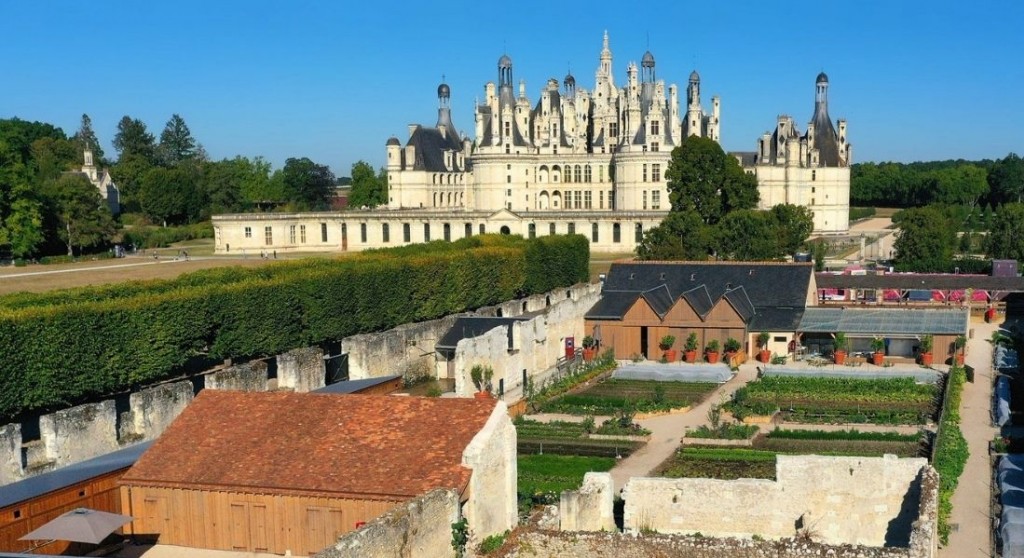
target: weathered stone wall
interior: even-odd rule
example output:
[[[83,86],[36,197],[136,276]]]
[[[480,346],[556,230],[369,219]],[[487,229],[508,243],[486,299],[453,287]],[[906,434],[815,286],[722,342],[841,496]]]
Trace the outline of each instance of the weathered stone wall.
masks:
[[[739,558],[929,558],[923,555],[913,554],[905,548],[885,548],[848,545],[829,545],[801,540],[757,541],[746,539],[725,539],[676,535],[648,534],[641,535],[604,532],[577,533],[573,532],[526,532],[518,535],[503,556],[512,558]]]
[[[455,491],[438,489],[395,508],[364,526],[341,537],[335,545],[316,554],[316,558],[448,558],[456,556],[451,544],[451,524],[459,520],[459,497]]]
[[[560,529],[564,531],[613,531],[617,528],[614,519],[613,511],[614,503],[614,484],[610,473],[600,473],[590,472],[585,474],[583,482],[579,490],[567,491],[562,492],[559,504]]]
[[[781,456],[777,457],[777,481],[744,479],[738,480],[632,478],[622,491],[625,504],[624,522],[626,530],[709,535],[719,537],[756,535],[771,539],[791,537],[802,531],[811,534],[814,540],[835,544],[891,545],[904,546],[908,545],[912,522],[918,518],[921,496],[918,478],[928,461],[922,458],[900,459],[890,455],[880,458],[806,456]]]
[[[194,398],[194,390],[192,382],[184,380],[143,389],[130,395],[130,411],[123,414],[118,434],[119,444],[124,445],[134,441],[151,440],[158,437]]]
[[[326,369],[323,352],[319,347],[309,347],[293,350],[277,356],[277,377],[279,389],[290,389],[297,392],[308,392],[325,386],[326,380]]]
[[[506,327],[502,326],[493,329],[483,335],[459,341],[456,348],[453,368],[455,380],[455,393],[462,396],[469,396],[477,390],[471,380],[470,371],[474,365],[491,366],[495,372],[492,379],[493,389],[497,393],[499,382],[503,379],[506,391],[522,383],[521,371],[524,367],[522,351],[518,350],[508,351],[508,338]]]
[[[349,378],[355,380],[391,375],[401,375],[410,380],[425,376],[433,376],[435,371],[435,344],[453,325],[458,315],[451,315],[440,319],[401,325],[388,331],[351,336],[341,340],[342,353],[347,353]]]
[[[228,367],[208,374],[205,379],[205,387],[209,389],[232,390],[254,392],[268,391],[268,364],[264,361],[254,361]]]
[[[473,541],[478,542],[488,536],[501,533],[514,527],[518,520],[517,497],[517,445],[516,430],[509,417],[506,405],[499,401],[484,427],[477,433],[463,452],[462,464],[473,471],[468,489],[468,500],[463,509],[473,536]]]
[[[22,469],[22,437],[20,424],[11,424],[0,426],[0,485],[7,484],[21,479],[23,474]]]
[[[112,399],[101,402],[82,405],[58,411],[40,418],[40,433],[46,461],[51,462],[56,468],[108,453],[119,449],[117,438],[115,404]]]

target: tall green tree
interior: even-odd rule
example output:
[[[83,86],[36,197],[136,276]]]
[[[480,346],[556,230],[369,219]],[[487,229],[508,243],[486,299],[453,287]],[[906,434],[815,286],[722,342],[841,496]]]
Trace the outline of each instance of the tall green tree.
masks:
[[[671,207],[675,211],[694,210],[706,224],[715,224],[729,211],[757,207],[758,195],[756,178],[744,172],[735,158],[726,154],[718,143],[708,138],[689,136],[674,150],[665,176],[667,180]]]
[[[93,151],[94,161],[97,165],[103,162],[104,152],[96,135],[93,129],[91,119],[88,114],[82,114],[80,127],[72,139],[80,159],[86,149]]]
[[[773,227],[776,235],[776,243],[782,255],[791,255],[796,253],[804,242],[811,234],[814,226],[812,213],[808,207],[789,204],[780,204],[771,208],[769,212],[774,221]]]
[[[956,239],[957,225],[943,209],[933,206],[927,206],[922,208],[912,208],[901,211],[894,215],[893,220],[899,228],[894,245],[896,263],[900,270],[907,271],[936,272],[946,271],[951,267],[954,252],[957,245]]]
[[[148,132],[145,123],[138,119],[133,119],[126,115],[119,121],[113,143],[114,148],[118,151],[119,159],[134,155],[142,158],[152,166],[156,161],[156,148],[154,136]]]
[[[973,209],[980,199],[989,192],[989,188],[986,171],[978,166],[967,164],[936,170],[931,173],[930,183],[934,189],[933,201],[953,205],[963,205]]]
[[[998,201],[1007,202],[1024,202],[1024,159],[1014,153],[1010,153],[1004,158],[996,162],[988,176],[989,184]]]
[[[650,229],[645,233],[642,241],[637,248],[638,258],[642,260],[706,260],[712,251],[713,239],[712,227],[704,223],[702,218],[694,209],[684,211],[673,211],[656,227]]]
[[[307,158],[288,158],[281,173],[286,201],[292,202],[302,209],[326,209],[329,205],[335,189],[335,177],[326,165],[319,165]]]
[[[367,207],[371,208],[388,203],[387,187],[387,176],[385,170],[381,169],[379,174],[375,174],[374,169],[367,163],[363,161],[358,161],[351,167],[351,188],[348,201],[350,207]]]
[[[160,167],[155,167],[146,172],[142,180],[139,195],[140,208],[148,216],[165,225],[192,222],[198,219],[205,205],[205,200],[195,178],[184,169],[176,168],[168,169]]]
[[[1002,205],[997,214],[993,217],[990,230],[986,244],[986,251],[991,258],[1024,260],[1024,204],[1015,202]]]
[[[14,256],[20,258],[28,257],[37,253],[45,240],[42,203],[36,198],[35,194],[26,187],[16,188],[9,210],[0,220],[0,244],[8,244]]]
[[[35,182],[40,182],[53,179],[65,171],[73,170],[77,167],[76,163],[79,158],[73,143],[63,138],[42,137],[32,142],[30,150],[31,156],[31,166],[35,174]]]
[[[777,221],[771,212],[748,209],[743,209],[726,213],[717,225],[718,255],[724,259],[737,260],[757,260],[774,259],[783,255],[778,239]]]
[[[248,176],[248,161],[240,157],[231,160],[227,159],[221,161],[206,163],[203,175],[203,188],[209,204],[208,209],[211,214],[241,211],[245,206],[245,200],[243,194],[243,185]]]
[[[166,124],[160,136],[160,142],[158,148],[159,158],[161,163],[168,166],[174,166],[186,160],[193,158],[196,154],[197,144],[184,120],[179,114],[175,113]]]
[[[110,240],[114,232],[114,225],[112,216],[107,205],[102,199],[98,190],[86,177],[80,174],[66,174],[46,183],[43,190],[48,206],[47,211],[54,220],[57,236],[67,249],[67,255],[74,255],[73,248],[78,248],[80,254],[85,248],[98,246]]]

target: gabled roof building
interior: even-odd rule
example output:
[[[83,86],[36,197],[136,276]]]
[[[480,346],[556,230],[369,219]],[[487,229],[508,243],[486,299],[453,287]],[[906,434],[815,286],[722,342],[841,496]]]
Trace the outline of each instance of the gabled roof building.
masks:
[[[224,550],[309,555],[333,544],[340,535],[402,503],[436,488],[451,488],[460,494],[465,515],[477,534],[484,536],[509,529],[516,523],[516,435],[503,403],[493,400],[204,390],[121,479],[122,512],[136,518],[127,530],[134,534],[155,535],[161,544]]]

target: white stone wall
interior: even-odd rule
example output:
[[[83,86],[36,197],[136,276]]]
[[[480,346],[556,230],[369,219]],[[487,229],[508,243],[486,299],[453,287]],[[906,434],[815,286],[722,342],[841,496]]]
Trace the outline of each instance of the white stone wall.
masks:
[[[760,196],[759,208],[768,209],[776,205],[785,203],[806,206],[814,213],[814,232],[846,232],[849,225],[850,167],[827,167],[811,168],[795,166],[757,165],[754,169],[758,180]]]
[[[121,430],[118,435],[121,445],[133,440],[155,440],[185,408],[194,399],[194,387],[191,381],[186,380],[177,382],[162,384],[133,393],[129,396],[130,410],[121,419]]]
[[[453,490],[437,489],[397,507],[359,529],[342,536],[335,545],[316,554],[316,558],[455,558],[455,551],[451,545],[451,524],[459,520],[459,495]]]
[[[581,487],[577,490],[571,490],[563,491],[559,503],[559,510],[560,530],[565,531],[616,531],[616,526],[613,513],[614,507],[614,484],[610,473],[600,473],[590,472],[585,474]]]
[[[814,540],[832,544],[861,544],[871,546],[884,546],[891,521],[905,521],[905,534],[919,514],[916,507],[921,496],[916,481],[928,462],[923,458],[898,459],[893,456],[877,458],[805,456],[777,456],[777,480],[741,480],[632,478],[622,492],[625,503],[625,529],[636,531],[656,530],[661,533],[699,533],[716,537],[749,537],[756,534],[769,540],[795,536],[799,524],[813,534]]]
[[[277,356],[277,388],[282,389],[290,389],[297,392],[308,392],[325,386],[326,380],[326,369],[323,351],[318,347],[309,347],[293,350]]]
[[[115,404],[113,400],[106,400],[101,402],[76,406],[40,417],[40,434],[47,461],[51,462],[56,468],[108,453],[119,449],[115,421]]]
[[[0,486],[19,480],[23,477],[22,464],[22,437],[20,424],[13,423],[0,426]]]
[[[517,445],[516,430],[509,417],[506,405],[499,401],[485,425],[464,450],[462,464],[473,471],[468,490],[468,499],[463,509],[475,542],[479,542],[488,536],[502,533],[515,527],[518,521],[517,500]]]

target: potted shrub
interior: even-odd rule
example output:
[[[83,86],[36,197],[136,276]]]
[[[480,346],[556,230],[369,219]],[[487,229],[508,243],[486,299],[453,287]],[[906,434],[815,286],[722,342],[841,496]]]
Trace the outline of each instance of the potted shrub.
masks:
[[[673,347],[677,338],[671,335],[667,335],[662,337],[659,343],[659,347],[663,352],[663,357],[667,362],[671,362],[677,360],[677,351]]]
[[[934,340],[932,334],[927,334],[922,337],[920,345],[920,363],[924,366],[931,366],[933,362],[933,352],[932,354]]]
[[[763,331],[757,335],[757,344],[760,349],[759,356],[759,360],[763,363],[768,364],[771,358],[771,353],[768,348],[768,344],[770,340],[770,333]]]
[[[694,363],[696,360],[697,351],[699,346],[697,333],[693,332],[689,334],[685,343],[685,352],[684,354],[686,362],[690,363]]]
[[[844,332],[837,332],[834,336],[834,362],[838,365],[844,365],[847,355],[847,339]]]
[[[734,354],[740,350],[741,346],[740,342],[734,338],[730,337],[726,341],[724,345],[724,350],[726,354],[730,355]]]
[[[967,343],[967,339],[964,335],[960,335],[954,340],[955,357],[955,361],[958,366],[962,366],[964,364],[965,354],[965,348]]]
[[[596,339],[589,335],[584,337],[582,341],[583,351],[583,357],[584,361],[592,361],[596,355],[597,349],[597,344]]]
[[[491,381],[493,377],[493,370],[491,366],[475,365],[471,368],[470,375],[472,381],[477,390],[473,397],[484,399],[490,398],[492,386]]]
[[[871,348],[873,352],[872,359],[874,365],[882,365],[884,361],[885,341],[880,337],[874,337],[871,342]]]
[[[719,359],[719,350],[720,346],[718,340],[712,340],[706,344],[705,350],[705,360],[710,363],[717,363]]]

